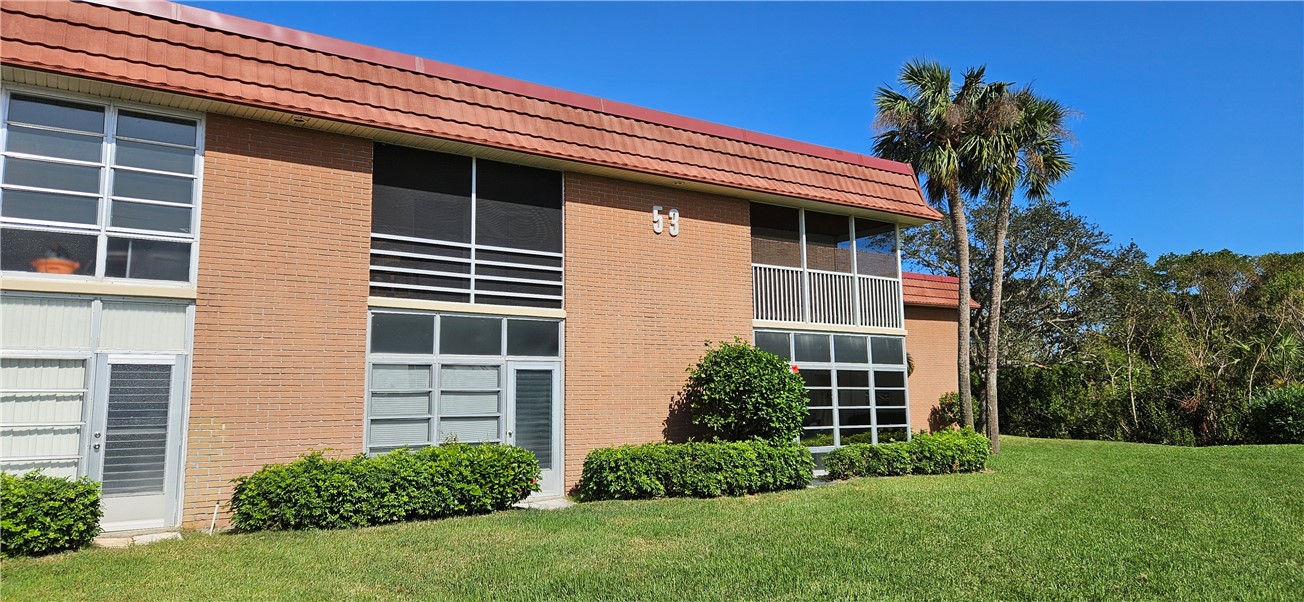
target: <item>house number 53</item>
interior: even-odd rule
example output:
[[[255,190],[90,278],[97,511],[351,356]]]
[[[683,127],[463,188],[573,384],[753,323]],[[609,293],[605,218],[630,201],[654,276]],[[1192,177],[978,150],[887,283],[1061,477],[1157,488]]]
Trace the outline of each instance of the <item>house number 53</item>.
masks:
[[[669,234],[673,237],[678,235],[679,231],[679,210],[676,208],[670,208],[665,216],[662,215],[663,207],[654,205],[652,209],[652,220],[654,233],[658,234],[662,233],[665,228],[666,217],[668,217]]]

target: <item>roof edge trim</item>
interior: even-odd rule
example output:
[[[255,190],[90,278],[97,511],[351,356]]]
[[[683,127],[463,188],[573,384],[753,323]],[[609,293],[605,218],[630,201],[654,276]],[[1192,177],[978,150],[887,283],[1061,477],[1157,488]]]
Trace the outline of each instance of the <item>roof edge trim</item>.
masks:
[[[162,0],[79,0],[88,3],[166,19],[196,26],[414,72],[517,95],[717,137],[910,176],[915,176],[912,166],[903,163],[753,131],[516,79],[335,38]]]

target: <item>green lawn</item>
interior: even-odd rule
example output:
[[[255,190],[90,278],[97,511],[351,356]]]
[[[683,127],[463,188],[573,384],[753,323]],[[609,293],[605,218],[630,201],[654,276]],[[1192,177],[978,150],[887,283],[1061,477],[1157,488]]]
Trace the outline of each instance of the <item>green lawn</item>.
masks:
[[[494,515],[348,531],[202,536],[130,549],[96,549],[41,559],[5,560],[0,568],[0,598],[6,600],[193,600],[330,599],[646,600],[905,599],[1096,600],[1100,599],[1297,600],[1304,596],[1304,445],[1190,449],[1128,444],[1007,438],[1004,453],[983,474],[867,479],[809,490],[731,499],[592,503],[561,511],[512,511]]]

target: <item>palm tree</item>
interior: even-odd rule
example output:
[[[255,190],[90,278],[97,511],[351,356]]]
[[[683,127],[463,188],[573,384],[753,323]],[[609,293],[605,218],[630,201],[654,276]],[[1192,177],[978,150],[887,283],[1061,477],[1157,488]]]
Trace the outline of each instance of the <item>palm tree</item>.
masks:
[[[976,194],[983,190],[997,205],[997,220],[994,240],[991,293],[987,308],[989,319],[985,373],[986,430],[994,453],[999,453],[998,374],[998,351],[1005,248],[1008,233],[1012,200],[1016,190],[1022,190],[1029,199],[1044,199],[1049,195],[1050,187],[1067,175],[1074,168],[1064,149],[1071,137],[1065,123],[1071,112],[1058,102],[1038,96],[1028,87],[1012,93],[1006,93],[1004,98],[988,97],[993,108],[985,114],[997,118],[984,128],[989,135],[975,149],[986,157],[973,163],[977,166],[986,166],[985,172],[969,180],[968,192]]]
[[[945,206],[950,216],[959,274],[958,313],[959,317],[957,371],[959,400],[965,425],[972,427],[974,422],[970,382],[970,292],[969,239],[963,191],[982,188],[980,178],[993,170],[992,166],[977,163],[996,154],[985,152],[992,128],[1003,127],[999,100],[1008,97],[1007,84],[984,82],[985,67],[967,69],[959,86],[955,86],[950,70],[933,61],[913,60],[903,67],[898,79],[903,91],[880,86],[875,98],[877,113],[874,152],[881,157],[911,164],[916,173],[925,177],[924,189],[930,203],[940,208]]]

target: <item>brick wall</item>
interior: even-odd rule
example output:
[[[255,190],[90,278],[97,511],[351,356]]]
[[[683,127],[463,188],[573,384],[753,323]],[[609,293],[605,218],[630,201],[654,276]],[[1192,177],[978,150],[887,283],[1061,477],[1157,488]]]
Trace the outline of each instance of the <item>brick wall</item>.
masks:
[[[752,326],[749,211],[746,201],[618,180],[568,173],[565,179],[566,328],[565,333],[565,481],[568,488],[577,482],[585,453],[599,446],[661,440],[670,404],[686,380],[686,371],[704,352],[703,342],[742,337],[750,341]],[[652,232],[651,206],[680,209],[681,229],[677,237]]]
[[[183,523],[206,525],[215,503],[229,501],[231,478],[252,472],[265,463],[290,460],[310,449],[334,448],[335,455],[358,453],[362,448],[371,184],[371,142],[360,139],[210,114],[207,123],[194,351],[184,492]]]
[[[905,321],[908,334],[906,340],[907,350],[914,362],[915,368],[909,379],[910,412],[912,432],[929,428],[928,416],[942,394],[958,390],[956,360],[958,352],[958,317],[955,309],[906,305],[905,310]]]

